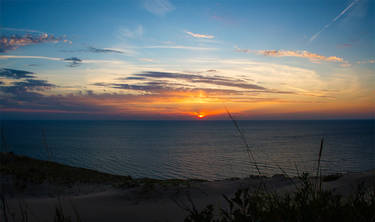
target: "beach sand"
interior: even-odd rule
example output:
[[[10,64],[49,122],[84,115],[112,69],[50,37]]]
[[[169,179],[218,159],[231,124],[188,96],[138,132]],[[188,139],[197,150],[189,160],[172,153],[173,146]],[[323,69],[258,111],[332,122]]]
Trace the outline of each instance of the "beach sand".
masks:
[[[140,180],[137,185],[113,186],[106,181],[100,182],[77,182],[65,184],[50,182],[34,183],[26,181],[20,190],[15,183],[19,183],[14,175],[2,172],[1,176],[2,192],[8,205],[8,214],[14,215],[19,221],[22,215],[22,209],[26,209],[30,221],[53,221],[56,211],[56,207],[60,206],[65,217],[71,217],[74,222],[78,216],[83,221],[97,222],[110,221],[183,221],[188,214],[185,208],[191,208],[190,198],[197,208],[201,209],[208,204],[212,204],[216,207],[228,207],[222,195],[232,196],[237,189],[242,188],[256,189],[261,184],[265,184],[268,190],[283,193],[295,191],[295,183],[299,182],[296,178],[290,179],[283,175],[276,175],[272,177],[258,177],[254,176],[247,178],[216,181],[182,181],[164,183],[160,181],[144,182],[148,180]],[[345,174],[323,183],[323,189],[333,190],[337,193],[347,196],[354,192],[360,183],[375,184],[375,170],[365,172]],[[73,168],[78,172],[81,168]]]

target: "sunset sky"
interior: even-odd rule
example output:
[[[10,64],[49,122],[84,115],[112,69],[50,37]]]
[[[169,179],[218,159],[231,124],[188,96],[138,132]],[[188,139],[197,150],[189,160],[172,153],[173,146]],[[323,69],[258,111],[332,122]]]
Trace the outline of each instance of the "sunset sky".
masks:
[[[168,0],[120,1],[64,1],[0,0],[0,119],[169,119],[227,119],[226,106],[237,119],[319,119],[374,118],[375,100],[375,0],[270,1],[176,1]]]

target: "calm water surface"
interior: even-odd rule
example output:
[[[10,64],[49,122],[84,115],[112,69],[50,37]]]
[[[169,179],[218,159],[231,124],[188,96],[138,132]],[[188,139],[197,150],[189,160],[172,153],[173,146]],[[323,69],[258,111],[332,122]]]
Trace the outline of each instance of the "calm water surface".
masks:
[[[42,131],[44,130],[47,144],[52,153],[52,160],[69,165],[83,167],[111,173],[139,177],[166,178],[198,178],[212,180],[233,177],[245,177],[251,174],[257,174],[244,145],[232,122],[228,121],[2,121],[6,143],[13,152],[41,159],[49,159],[44,145]],[[262,173],[268,175],[281,173],[280,167],[290,174],[296,175],[297,171],[311,171],[315,167],[319,149],[321,136],[325,138],[322,162],[323,173],[329,173],[355,171],[361,171],[375,168],[374,131],[374,120],[339,120],[335,121],[238,121]]]

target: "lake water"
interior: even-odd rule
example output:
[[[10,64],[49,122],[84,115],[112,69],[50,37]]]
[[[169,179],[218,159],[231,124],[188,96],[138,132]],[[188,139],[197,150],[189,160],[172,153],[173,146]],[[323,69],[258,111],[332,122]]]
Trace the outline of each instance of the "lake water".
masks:
[[[3,121],[2,125],[5,139],[9,150],[15,153],[46,160],[50,159],[54,161],[74,166],[83,167],[111,173],[136,177],[167,178],[196,178],[212,180],[233,177],[245,177],[251,174],[257,174],[253,161],[249,156],[245,146],[239,134],[231,121]],[[283,173],[280,169],[292,175],[305,171],[311,172],[316,166],[320,145],[321,138],[324,137],[324,146],[321,165],[324,174],[340,172],[361,171],[375,168],[374,129],[374,120],[332,120],[328,121],[238,121],[253,155],[262,174],[269,175]],[[45,143],[52,155],[49,157]],[[43,140],[43,130],[45,135]]]

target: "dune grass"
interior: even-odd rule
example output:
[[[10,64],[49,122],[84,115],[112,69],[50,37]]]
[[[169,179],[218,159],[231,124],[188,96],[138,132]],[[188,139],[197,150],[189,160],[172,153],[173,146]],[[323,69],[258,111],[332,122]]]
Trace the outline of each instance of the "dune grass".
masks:
[[[296,191],[282,195],[275,192],[269,191],[262,187],[254,191],[247,189],[241,189],[237,190],[233,197],[223,196],[228,206],[229,207],[215,210],[212,204],[199,211],[194,207],[188,210],[189,214],[185,219],[185,222],[253,222],[268,222],[283,221],[294,222],[349,221],[368,222],[375,221],[375,186],[369,186],[365,184],[360,185],[355,193],[348,197],[344,197],[334,193],[334,191],[316,189],[315,185],[305,172],[299,179],[301,182]]]

